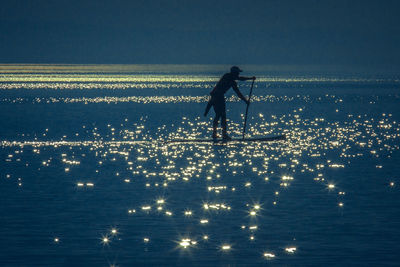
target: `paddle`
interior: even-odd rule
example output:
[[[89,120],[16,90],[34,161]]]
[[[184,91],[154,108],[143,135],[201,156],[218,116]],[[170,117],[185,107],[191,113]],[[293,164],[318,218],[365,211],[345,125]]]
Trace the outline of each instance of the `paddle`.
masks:
[[[255,80],[253,79],[249,95],[249,100],[248,98],[249,103],[246,108],[245,119],[244,123],[243,134],[242,139],[246,138],[245,137],[245,133],[247,121],[247,116],[250,103],[250,98],[251,100],[252,93],[254,82]]]

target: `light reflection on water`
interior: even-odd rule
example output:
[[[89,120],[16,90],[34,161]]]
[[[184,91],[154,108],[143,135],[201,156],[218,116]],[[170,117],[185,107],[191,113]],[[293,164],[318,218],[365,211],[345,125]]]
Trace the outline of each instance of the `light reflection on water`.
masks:
[[[48,230],[35,225],[26,227],[35,229],[29,236],[34,240],[49,239],[49,244],[38,243],[43,250],[54,250],[62,254],[75,253],[80,241],[95,258],[88,257],[87,262],[105,263],[103,259],[125,263],[136,262],[130,258],[133,254],[137,261],[159,263],[169,261],[171,265],[179,259],[189,259],[194,262],[250,263],[259,264],[268,260],[282,264],[297,262],[309,263],[310,252],[321,242],[318,238],[324,237],[323,225],[338,220],[348,221],[346,210],[354,207],[357,192],[353,188],[369,183],[356,175],[364,169],[363,161],[373,164],[377,175],[392,163],[391,156],[398,155],[400,134],[399,111],[387,109],[385,113],[367,110],[354,104],[361,99],[372,109],[385,103],[386,97],[376,96],[362,97],[327,90],[319,94],[255,94],[248,136],[260,136],[286,134],[288,140],[265,143],[259,142],[215,144],[209,143],[169,144],[166,140],[184,138],[204,138],[210,135],[211,118],[187,115],[184,110],[179,110],[170,118],[160,115],[161,121],[153,121],[147,117],[120,117],[100,123],[86,123],[69,130],[59,126],[64,132],[53,134],[54,125],[36,125],[41,131],[23,133],[15,126],[18,133],[13,139],[8,135],[0,136],[2,155],[2,183],[10,200],[8,210],[30,206],[22,201],[31,199],[41,217],[53,216],[46,228],[54,229],[51,235]],[[119,83],[140,81],[142,88],[151,88],[149,95],[111,96],[66,96],[54,94],[33,98],[29,96],[7,97],[0,99],[0,105],[45,105],[50,112],[56,104],[72,110],[72,104],[91,104],[81,109],[87,111],[95,105],[105,103],[141,105],[137,112],[158,113],[153,105],[172,107],[178,103],[188,109],[199,103],[202,112],[211,83],[203,87],[202,93],[196,90],[213,78],[184,77],[182,87],[176,77],[106,76],[80,74],[69,78],[71,82],[84,81],[88,83],[71,83],[72,90],[84,85],[91,86],[91,79],[99,83],[92,88],[109,88],[123,89]],[[0,78],[2,88],[69,88],[64,78],[54,75],[14,76],[9,74]],[[232,136],[241,136],[243,113],[231,111],[234,118],[229,123]],[[194,93],[157,95],[158,86],[165,88],[191,88]],[[395,188],[395,177],[382,177],[384,184],[382,188]],[[10,242],[17,243],[19,228],[13,228],[14,234],[6,235]],[[286,113],[268,109],[271,104],[284,106]],[[269,88],[271,80],[266,79],[259,81],[259,88]],[[328,106],[329,111],[316,112],[314,105]],[[230,97],[228,105],[239,104],[237,97]],[[330,248],[341,247],[342,243],[328,243]],[[29,245],[20,245],[19,249],[30,250]],[[25,210],[27,221],[34,216]],[[305,81],[285,79],[288,83]],[[343,230],[333,234],[342,235],[347,231]],[[20,219],[13,215],[8,221]]]

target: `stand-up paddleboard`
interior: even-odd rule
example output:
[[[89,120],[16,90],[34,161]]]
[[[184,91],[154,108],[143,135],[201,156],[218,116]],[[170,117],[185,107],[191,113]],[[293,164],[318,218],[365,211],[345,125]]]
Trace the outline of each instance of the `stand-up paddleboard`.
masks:
[[[166,141],[166,143],[229,143],[236,142],[234,143],[243,142],[269,142],[274,141],[285,140],[287,136],[283,135],[278,135],[280,136],[261,137],[255,138],[232,138],[231,140],[219,139],[175,139]]]

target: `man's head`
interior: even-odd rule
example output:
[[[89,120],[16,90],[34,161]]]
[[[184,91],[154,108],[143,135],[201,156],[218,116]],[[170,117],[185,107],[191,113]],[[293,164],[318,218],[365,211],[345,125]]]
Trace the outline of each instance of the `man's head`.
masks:
[[[233,66],[233,68],[232,66],[230,70],[231,72],[232,73],[236,75],[239,75],[240,71],[241,73],[242,71],[239,67],[235,66]]]

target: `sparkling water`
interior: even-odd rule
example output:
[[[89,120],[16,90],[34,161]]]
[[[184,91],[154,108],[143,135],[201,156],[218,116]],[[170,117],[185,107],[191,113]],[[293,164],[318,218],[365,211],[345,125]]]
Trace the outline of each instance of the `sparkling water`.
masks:
[[[399,79],[395,75],[311,69],[303,70],[294,67],[278,68],[271,66],[243,66],[245,76],[257,75],[247,121],[247,138],[286,135],[286,140],[270,142],[186,143],[169,143],[165,141],[176,139],[211,138],[212,109],[207,118],[203,115],[210,91],[229,66],[145,65],[0,65],[0,176],[2,203],[0,207],[0,265],[5,266],[126,266],[143,265],[172,266],[261,265],[265,264],[294,266],[359,265],[367,266],[394,265],[399,262],[398,254],[400,235],[399,167],[400,113]],[[231,90],[226,94],[229,135],[241,138],[246,105]],[[251,82],[239,82],[239,88],[245,96],[249,93]]]

